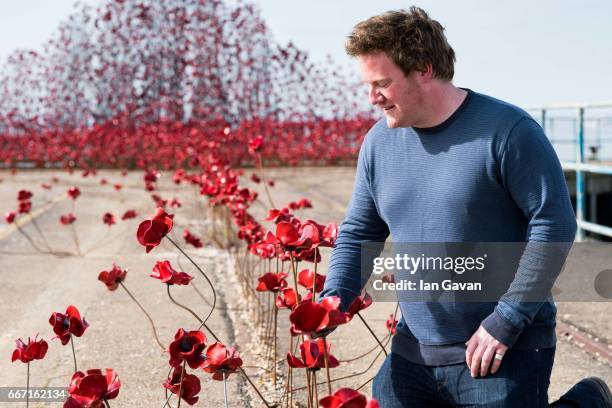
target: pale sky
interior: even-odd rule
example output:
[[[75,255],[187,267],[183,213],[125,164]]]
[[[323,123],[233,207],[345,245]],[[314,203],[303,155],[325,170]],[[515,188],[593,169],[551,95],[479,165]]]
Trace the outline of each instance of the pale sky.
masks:
[[[354,24],[370,16],[392,9],[407,8],[413,3],[425,9],[446,28],[447,37],[457,56],[454,83],[523,106],[555,103],[600,102],[612,102],[612,1],[546,0],[482,1],[472,0],[421,0],[414,3],[392,0],[311,0],[307,2],[280,0],[258,0],[262,12],[276,40],[281,43],[292,41],[316,60],[323,60],[326,54],[331,54],[336,61],[349,62],[343,51],[344,40]],[[72,10],[73,0],[21,0],[3,2],[0,15],[0,62],[16,47],[40,49],[41,45]],[[95,4],[96,0],[86,1]]]

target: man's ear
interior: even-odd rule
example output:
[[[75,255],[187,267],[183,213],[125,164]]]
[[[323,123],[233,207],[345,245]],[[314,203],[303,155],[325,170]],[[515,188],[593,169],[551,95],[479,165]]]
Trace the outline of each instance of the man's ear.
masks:
[[[433,70],[432,65],[431,63],[427,63],[423,69],[417,71],[419,79],[423,82],[427,82],[434,78]]]

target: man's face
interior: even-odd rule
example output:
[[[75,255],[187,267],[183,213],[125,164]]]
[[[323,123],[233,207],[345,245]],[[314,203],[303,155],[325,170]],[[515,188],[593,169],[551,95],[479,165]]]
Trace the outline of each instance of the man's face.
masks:
[[[373,105],[382,109],[386,117],[388,128],[418,126],[422,108],[422,89],[418,79],[419,72],[413,72],[408,76],[383,52],[358,56],[363,81],[369,86],[369,100]]]

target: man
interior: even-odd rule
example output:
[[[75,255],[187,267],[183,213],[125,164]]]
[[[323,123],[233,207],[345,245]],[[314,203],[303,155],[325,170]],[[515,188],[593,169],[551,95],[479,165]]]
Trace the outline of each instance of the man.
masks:
[[[555,306],[550,296],[538,302],[516,302],[509,292],[527,293],[542,280],[549,294],[542,259],[547,256],[534,243],[572,243],[576,230],[576,223],[559,160],[541,128],[528,114],[515,106],[452,84],[455,56],[445,37],[443,27],[420,8],[413,7],[408,11],[392,11],[357,24],[345,45],[348,54],[358,59],[363,79],[369,86],[369,101],[385,113],[367,134],[361,147],[353,195],[332,256],[323,296],[339,295],[345,308],[360,292],[365,282],[360,273],[361,243],[384,242],[390,234],[396,242],[527,242],[508,292],[495,303],[400,302],[402,317],[392,343],[392,350],[373,382],[373,394],[383,408],[476,406],[495,407],[548,407],[547,391],[555,352]],[[576,384],[555,406],[606,406],[611,399],[604,381],[591,377]]]

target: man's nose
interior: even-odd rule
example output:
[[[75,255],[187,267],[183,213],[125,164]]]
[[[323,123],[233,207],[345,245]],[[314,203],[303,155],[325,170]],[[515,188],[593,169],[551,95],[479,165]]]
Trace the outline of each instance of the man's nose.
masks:
[[[383,99],[384,101],[384,97],[382,94],[379,89],[372,87],[369,92],[369,100],[372,105],[374,105],[379,104]]]

